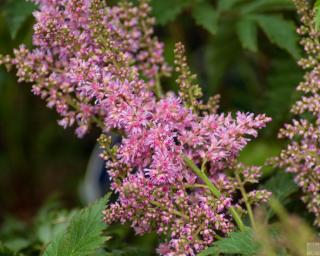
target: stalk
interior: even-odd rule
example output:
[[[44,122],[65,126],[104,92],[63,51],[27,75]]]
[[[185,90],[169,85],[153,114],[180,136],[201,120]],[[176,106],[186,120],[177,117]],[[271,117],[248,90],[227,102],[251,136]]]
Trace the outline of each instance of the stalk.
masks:
[[[221,197],[221,193],[215,186],[202,170],[199,169],[192,160],[185,155],[183,155],[183,157],[184,161],[189,168],[206,184],[214,196],[218,198]],[[227,210],[229,210],[229,212],[232,216],[238,227],[240,231],[244,231],[245,227],[239,215],[234,207],[231,207]]]
[[[248,213],[251,224],[254,229],[256,229],[256,226],[253,213],[252,208],[249,202],[247,194],[242,181],[240,177],[238,171],[237,173],[236,171],[235,176],[238,182],[240,191],[244,200],[244,202],[246,206]]]
[[[155,85],[154,87],[154,91],[157,97],[160,99],[163,97],[163,93],[161,83],[159,74],[157,74],[156,77]]]

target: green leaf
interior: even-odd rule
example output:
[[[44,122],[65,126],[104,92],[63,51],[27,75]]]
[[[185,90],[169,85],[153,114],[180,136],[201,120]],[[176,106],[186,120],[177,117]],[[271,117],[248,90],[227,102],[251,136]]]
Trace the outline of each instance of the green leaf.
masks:
[[[0,256],[19,256],[21,255],[17,253],[12,250],[11,250],[5,246],[5,245],[1,243],[1,240],[0,243]]]
[[[298,37],[296,33],[296,29],[294,24],[290,21],[286,20],[280,16],[268,15],[251,15],[257,22],[261,28],[265,33],[271,42],[275,44],[289,53],[296,59],[300,58],[300,54],[298,44]]]
[[[213,246],[202,252],[197,256],[219,255],[220,253],[229,254],[252,255],[256,255],[260,247],[254,239],[253,236],[253,232],[250,228],[246,228],[246,230],[242,232],[234,232],[230,233],[230,236],[217,241],[213,244]]]
[[[319,30],[320,26],[320,0],[317,0],[315,3],[314,7],[315,13],[315,25],[317,30]]]
[[[152,0],[151,3],[153,10],[153,14],[156,18],[157,22],[162,25],[164,25],[171,21],[173,21],[184,9],[185,8],[189,6],[192,1],[193,0]]]
[[[219,87],[223,85],[223,80],[226,73],[234,63],[238,57],[241,49],[237,40],[234,40],[234,31],[230,29],[233,25],[233,23],[228,21],[229,22],[224,22],[219,25],[219,36],[214,37],[210,37],[206,47],[205,58],[205,64],[206,72],[208,75],[208,79],[211,83],[204,87],[204,91],[206,95],[212,95],[218,91]]]
[[[288,197],[297,191],[299,190],[298,186],[294,183],[294,179],[292,174],[287,173],[283,171],[278,171],[276,175],[275,175],[270,179],[267,182],[263,187],[263,188],[268,190],[268,191],[272,192],[273,197],[275,197],[280,203],[284,204],[288,203]],[[274,214],[273,210],[269,209],[267,213],[267,219],[270,219]]]
[[[75,256],[85,256],[89,255],[93,253],[102,246],[106,239],[101,235],[106,226],[103,222],[103,218],[102,213],[107,203],[108,199],[110,195],[108,194],[103,198],[86,208],[75,214],[71,220],[69,226],[65,232],[60,232],[56,237],[49,245],[43,255],[46,256],[58,256],[62,255]]]
[[[231,9],[237,4],[242,1],[245,1],[243,0],[219,0],[218,5],[218,10],[221,11],[227,11]]]
[[[36,223],[36,233],[38,240],[42,242],[43,244],[47,244],[55,238],[60,233],[65,231],[70,222],[71,218],[79,211],[75,210],[74,210],[70,212],[60,210],[59,212],[53,211],[48,213],[47,218],[47,222],[42,219],[38,219],[38,223]]]
[[[11,38],[14,39],[16,36],[19,30],[27,19],[29,17],[30,17],[36,6],[32,3],[25,0],[9,0],[3,7],[3,14],[10,29]]]
[[[294,4],[293,4],[292,0],[260,0],[256,1],[251,1],[247,4],[242,7],[240,12],[244,15],[249,13],[260,12],[273,11],[282,10],[280,11],[287,10],[294,10],[295,8]]]
[[[271,192],[272,192],[273,196],[278,199],[281,203],[285,203],[285,201],[290,195],[294,193],[299,189],[297,185],[295,184],[293,179],[293,175],[285,172],[283,171],[278,171],[273,177],[269,179],[267,183],[265,184],[264,188]]]
[[[301,81],[303,77],[303,73],[300,67],[296,63],[294,59],[282,56],[280,57],[273,57],[270,66],[267,78],[267,84],[264,102],[263,106],[261,111],[272,117],[273,121],[268,127],[267,131],[268,135],[274,134],[282,127],[284,122],[286,122],[290,114],[290,108],[299,97],[299,93],[295,89],[296,85]],[[282,99],[286,99],[285,101]]]
[[[243,48],[256,52],[258,48],[257,37],[257,26],[255,21],[251,19],[248,19],[244,18],[246,19],[241,19],[237,24],[237,30],[238,36]]]
[[[206,2],[202,2],[197,4],[196,4],[193,10],[192,14],[194,19],[197,24],[203,27],[211,33],[214,34],[217,32],[218,14],[216,10],[215,10],[213,6]]]

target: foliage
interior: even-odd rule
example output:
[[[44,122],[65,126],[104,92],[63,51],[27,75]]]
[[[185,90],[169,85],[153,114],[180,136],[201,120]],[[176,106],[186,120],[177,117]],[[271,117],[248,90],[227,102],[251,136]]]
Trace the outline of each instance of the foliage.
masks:
[[[102,220],[102,212],[106,206],[110,195],[109,194],[90,206],[74,214],[69,223],[66,230],[59,232],[50,243],[44,253],[44,256],[57,256],[62,255],[79,256],[83,256],[93,254],[97,249],[101,248],[106,239],[102,236],[102,232],[105,228],[105,225]]]
[[[264,186],[265,189],[267,189],[272,192],[273,196],[274,197],[282,203],[285,203],[289,196],[298,191],[298,186],[294,183],[292,175],[288,173],[284,173],[284,172],[278,170],[276,174],[269,179]]]
[[[241,232],[234,232],[229,234],[229,237],[225,238],[222,239],[214,243],[214,246],[207,249],[199,254],[199,256],[218,255],[222,253],[229,254],[253,255],[256,255],[258,251],[259,247],[259,245],[254,241],[253,236],[253,232],[251,229],[247,228],[245,231]]]
[[[35,6],[33,3],[24,1],[25,0],[10,0],[4,5],[3,10],[3,14],[5,19],[7,23],[10,27],[10,32],[12,40],[16,37],[18,32],[21,28],[28,18],[30,18],[30,14],[35,10]]]
[[[214,6],[209,0],[191,1],[177,1],[173,2],[168,0],[158,1],[154,0],[153,3],[154,14],[160,24],[164,25],[173,20],[185,9],[189,9],[196,23],[204,28],[209,32],[214,35],[218,33],[218,24],[225,22],[225,19],[231,19],[236,26],[238,31],[238,37],[243,47],[252,51],[257,51],[257,26],[261,27],[271,42],[286,50],[295,58],[299,58],[299,51],[297,43],[298,38],[295,32],[295,28],[292,22],[282,17],[270,13],[276,13],[280,10],[289,10],[293,9],[293,5],[290,0],[280,0],[268,1],[264,0],[252,1],[233,0],[229,1],[219,0]]]
[[[108,194],[103,198],[88,206],[82,209],[75,209],[69,210],[61,209],[61,204],[56,199],[51,199],[40,209],[31,226],[11,217],[6,218],[0,233],[0,256],[44,255],[48,256],[61,255],[105,255],[131,255],[152,255],[154,240],[154,236],[150,235],[139,239],[132,239],[132,233],[128,227],[124,226],[107,226],[102,220],[102,213],[106,206],[110,195]]]

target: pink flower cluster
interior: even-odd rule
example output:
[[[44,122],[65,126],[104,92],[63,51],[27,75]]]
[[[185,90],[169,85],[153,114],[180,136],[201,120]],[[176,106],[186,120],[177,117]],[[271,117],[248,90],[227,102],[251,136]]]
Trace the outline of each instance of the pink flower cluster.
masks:
[[[320,33],[316,27],[314,20],[314,13],[307,1],[295,0],[297,8],[302,17],[303,23],[298,32],[303,38],[301,42],[307,55],[304,59],[300,60],[299,64],[307,71],[303,80],[297,89],[305,94],[301,98],[293,107],[292,112],[297,115],[305,113],[311,113],[311,116],[300,117],[299,119],[294,119],[291,124],[287,124],[279,133],[279,138],[288,138],[290,142],[287,148],[283,150],[278,161],[278,166],[286,168],[287,171],[295,174],[295,181],[301,188],[304,193],[303,200],[307,205],[309,211],[315,214],[315,225],[320,226],[320,161],[319,157],[320,153],[320,97],[319,93],[320,87],[320,58],[319,39]]]
[[[257,181],[261,174],[260,169],[235,166],[234,162],[239,153],[249,140],[247,136],[256,135],[256,129],[263,127],[268,119],[264,116],[238,113],[235,119],[228,115],[212,114],[204,117],[200,117],[184,107],[178,98],[169,96],[154,104],[153,108],[146,110],[145,119],[141,121],[141,114],[139,118],[139,127],[135,121],[132,128],[126,123],[122,130],[128,130],[120,146],[115,149],[115,154],[106,156],[111,168],[109,172],[113,180],[113,188],[119,195],[119,200],[105,211],[105,219],[108,223],[119,220],[124,223],[130,221],[137,233],[144,233],[154,230],[161,234],[169,235],[170,240],[160,247],[159,252],[164,255],[193,255],[212,243],[218,235],[226,234],[232,230],[234,226],[228,210],[232,205],[240,206],[242,202],[235,200],[236,191],[240,186],[233,177],[228,177],[225,172],[227,168],[239,171],[246,181],[253,183]],[[215,197],[199,177],[184,162],[183,155],[187,156],[195,162],[222,193],[220,197]],[[265,191],[254,191],[257,193],[249,195],[253,203],[261,203],[271,195]],[[140,111],[141,107],[136,105],[137,109],[134,113]],[[107,140],[103,137],[101,141],[103,145]],[[107,142],[104,148],[109,148]]]
[[[112,179],[112,187],[119,196],[118,201],[105,210],[105,221],[109,223],[116,221],[129,222],[138,234],[154,231],[165,237],[157,252],[162,255],[194,255],[208,246],[219,236],[223,236],[234,229],[234,214],[246,211],[244,205],[265,202],[270,195],[268,191],[251,191],[246,198],[239,197],[247,183],[257,183],[261,175],[260,168],[244,166],[236,161],[240,152],[257,133],[271,119],[263,115],[254,115],[249,113],[217,114],[217,97],[212,98],[206,105],[199,99],[202,95],[199,86],[193,83],[195,77],[191,73],[186,63],[182,45],[178,44],[176,50],[176,70],[179,74],[178,83],[181,89],[179,98],[171,93],[163,95],[160,88],[161,77],[170,74],[170,69],[165,63],[163,56],[163,46],[153,35],[153,19],[149,17],[150,8],[147,1],[141,0],[139,5],[135,6],[125,1],[118,5],[109,7],[99,0],[38,0],[40,10],[35,13],[36,21],[34,37],[35,50],[30,51],[23,47],[15,51],[15,58],[5,57],[1,61],[8,66],[16,66],[19,80],[33,83],[33,92],[46,100],[49,107],[55,107],[63,119],[58,122],[66,127],[77,123],[77,136],[83,136],[88,130],[91,124],[95,123],[104,131],[99,141],[104,151],[103,157],[108,161],[109,172]],[[110,131],[115,131],[122,135],[122,143],[110,148],[110,139],[105,135]],[[190,160],[194,165],[187,164],[186,159]],[[212,193],[213,187],[220,193]]]
[[[149,16],[150,8],[146,1],[142,1],[137,7],[125,1],[117,6],[111,7],[106,7],[104,1],[94,0],[49,0],[43,1],[38,0],[39,10],[34,13],[36,21],[34,28],[33,42],[35,49],[30,51],[23,46],[15,51],[15,56],[12,60],[8,57],[2,59],[9,68],[13,64],[17,69],[17,73],[20,82],[24,81],[34,83],[32,91],[47,101],[47,107],[56,108],[57,112],[63,117],[59,122],[61,126],[68,127],[76,123],[78,127],[76,131],[79,137],[83,136],[94,121],[95,117],[105,117],[105,111],[91,101],[86,96],[81,89],[105,83],[102,79],[113,76],[119,79],[134,76],[138,73],[143,76],[147,85],[151,88],[161,76],[169,74],[170,69],[165,63],[163,57],[163,45],[153,35],[152,26],[155,20]],[[117,67],[115,64],[124,62],[131,68]]]

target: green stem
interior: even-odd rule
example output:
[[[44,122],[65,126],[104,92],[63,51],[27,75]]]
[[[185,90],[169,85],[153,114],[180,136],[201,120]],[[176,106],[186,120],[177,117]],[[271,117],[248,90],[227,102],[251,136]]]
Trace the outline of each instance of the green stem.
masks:
[[[218,198],[221,197],[221,193],[215,186],[208,177],[207,177],[203,171],[204,170],[200,170],[191,159],[184,155],[183,156],[184,161],[189,168],[193,170],[198,177],[206,184],[214,196]],[[239,215],[234,207],[230,207],[229,210],[229,211],[237,225],[240,231],[244,231],[245,227]]]
[[[197,175],[197,176],[203,180],[203,181],[208,187],[212,193],[215,197],[220,197],[221,195],[220,191],[218,190],[210,180],[204,173],[204,172],[199,169],[191,159],[186,156],[183,156],[183,158],[188,167],[192,169]]]
[[[154,91],[156,95],[159,99],[162,98],[163,94],[162,87],[161,88],[161,83],[159,73],[158,75],[157,73],[156,78],[155,84]]]
[[[256,229],[256,226],[253,213],[252,208],[249,202],[248,197],[246,192],[242,181],[240,177],[238,172],[235,172],[235,176],[238,182],[240,191],[242,195],[243,199],[247,209],[251,224],[254,229]]]
[[[281,205],[281,204],[275,197],[271,197],[269,201],[269,204],[272,209],[278,216],[283,222],[287,222],[289,218],[285,208]]]
[[[187,184],[183,186],[186,188],[198,188],[209,189],[208,186],[201,184]]]
[[[240,231],[244,231],[245,230],[245,226],[242,221],[238,213],[234,207],[232,205],[229,209],[229,211],[237,225]]]

